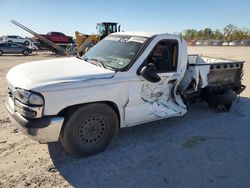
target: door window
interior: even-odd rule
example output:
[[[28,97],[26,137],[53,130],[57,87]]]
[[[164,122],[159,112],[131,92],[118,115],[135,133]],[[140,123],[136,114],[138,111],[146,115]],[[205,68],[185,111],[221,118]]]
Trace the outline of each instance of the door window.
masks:
[[[174,40],[163,40],[159,42],[154,48],[147,59],[147,63],[151,63],[155,64],[157,73],[172,72],[176,71],[177,67],[178,55],[178,41]]]

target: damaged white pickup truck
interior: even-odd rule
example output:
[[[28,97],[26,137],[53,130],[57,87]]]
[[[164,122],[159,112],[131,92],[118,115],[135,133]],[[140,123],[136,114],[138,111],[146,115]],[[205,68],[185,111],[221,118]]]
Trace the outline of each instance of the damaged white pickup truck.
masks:
[[[187,105],[190,101],[205,100],[209,106],[222,111],[228,111],[236,97],[246,88],[241,84],[243,61],[234,61],[204,57],[193,55],[188,56],[186,41],[178,36],[166,34],[131,33],[125,32],[109,35],[82,56],[41,61],[27,63],[16,66],[7,73],[7,78],[9,89],[8,96],[6,100],[6,107],[13,123],[23,132],[35,140],[42,142],[49,142],[60,141],[67,152],[76,156],[86,156],[103,151],[109,144],[119,129],[165,118],[184,115],[187,111]]]

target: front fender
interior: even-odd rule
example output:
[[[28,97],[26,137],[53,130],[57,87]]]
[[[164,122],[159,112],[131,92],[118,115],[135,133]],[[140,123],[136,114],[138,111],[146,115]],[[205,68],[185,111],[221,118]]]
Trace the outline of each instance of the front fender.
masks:
[[[117,83],[106,85],[101,85],[90,87],[79,87],[68,89],[52,90],[45,92],[41,92],[44,97],[45,101],[44,115],[57,115],[59,112],[68,107],[81,104],[97,102],[111,102],[115,104],[118,108],[121,122],[120,123],[122,128],[124,118],[125,108],[128,98],[128,92],[127,85],[124,81],[124,83]]]

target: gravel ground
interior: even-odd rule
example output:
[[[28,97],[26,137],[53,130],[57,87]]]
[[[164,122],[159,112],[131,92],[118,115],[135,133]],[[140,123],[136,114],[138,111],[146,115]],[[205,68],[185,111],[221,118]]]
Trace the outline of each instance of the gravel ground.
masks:
[[[181,187],[225,187],[229,188],[250,187],[250,144],[250,91],[249,87],[243,92],[239,101],[235,103],[229,113],[219,113],[207,107],[205,103],[192,104],[187,114],[180,118],[173,118],[120,130],[118,135],[109,149],[102,153],[88,158],[76,159],[72,158],[65,153],[59,143],[41,144],[31,140],[18,131],[10,122],[4,108],[4,101],[7,91],[5,76],[6,72],[16,64],[41,59],[57,58],[45,53],[26,57],[20,56],[0,56],[0,162],[0,187],[109,187],[169,187],[174,188]],[[189,53],[196,53],[205,55],[246,61],[244,75],[244,84],[249,86],[250,80],[250,48],[244,47],[189,47]]]

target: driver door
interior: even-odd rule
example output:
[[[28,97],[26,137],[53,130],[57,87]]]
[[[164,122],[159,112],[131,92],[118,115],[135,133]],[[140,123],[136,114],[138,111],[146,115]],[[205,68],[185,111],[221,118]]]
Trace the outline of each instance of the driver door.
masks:
[[[125,124],[128,126],[147,122],[174,116],[178,116],[180,113],[180,108],[174,101],[172,97],[172,91],[175,84],[178,78],[177,74],[178,52],[178,40],[162,40],[157,43],[143,64],[147,64],[151,63],[155,65],[157,75],[162,79],[156,83],[149,82],[139,74],[136,78],[129,82],[129,100],[126,108],[125,109]]]

